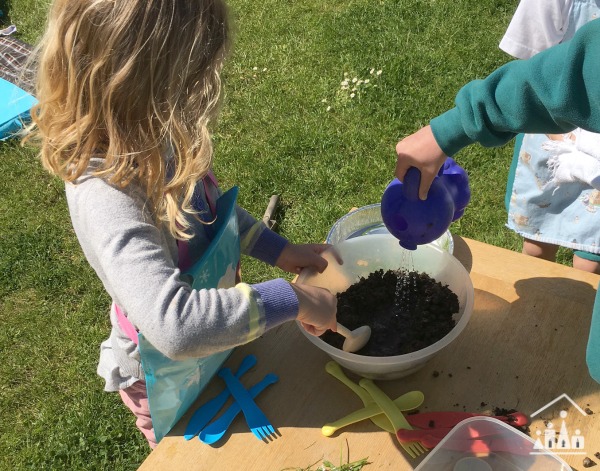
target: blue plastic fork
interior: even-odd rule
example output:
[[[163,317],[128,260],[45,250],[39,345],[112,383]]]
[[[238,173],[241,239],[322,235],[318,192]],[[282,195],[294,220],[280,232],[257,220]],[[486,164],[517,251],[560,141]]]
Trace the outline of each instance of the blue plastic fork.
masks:
[[[229,368],[222,368],[217,374],[224,380],[232,395],[241,408],[247,423],[251,431],[258,439],[262,441],[266,439],[276,437],[274,429],[269,420],[258,406],[257,406],[252,397],[239,380],[234,376]]]
[[[241,412],[241,408],[237,402],[234,402],[221,416],[210,424],[200,432],[199,439],[206,444],[213,444],[222,438],[237,415]],[[250,395],[254,398],[268,386],[278,381],[278,376],[272,373],[266,375],[264,379],[250,388],[249,391]]]
[[[225,388],[221,393],[213,398],[197,409],[188,422],[184,435],[185,440],[189,440],[195,436],[215,417],[218,412],[225,404],[230,395],[229,389]],[[256,356],[250,354],[243,359],[236,373],[238,379],[254,366],[257,362]]]

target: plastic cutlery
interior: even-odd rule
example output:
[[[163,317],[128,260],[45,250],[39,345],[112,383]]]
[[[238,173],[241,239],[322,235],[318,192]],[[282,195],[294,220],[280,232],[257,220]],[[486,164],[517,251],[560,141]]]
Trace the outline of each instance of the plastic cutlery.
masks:
[[[402,429],[410,429],[412,428],[401,412],[395,405],[393,401],[380,389],[375,384],[371,379],[362,378],[359,383],[373,398],[381,408],[392,424],[395,431]],[[403,442],[399,441],[400,444],[411,457],[415,458],[427,451],[419,442]]]
[[[226,403],[230,395],[230,390],[226,387],[221,393],[213,398],[197,409],[188,422],[184,435],[185,440],[189,440],[195,436],[215,417],[218,412]],[[238,379],[257,364],[257,358],[253,355],[247,355],[242,361],[235,375]]]
[[[222,368],[217,374],[225,381],[232,395],[241,408],[251,432],[260,440],[276,437],[274,428],[268,419],[259,407],[258,407],[249,393],[238,379],[234,376],[229,368]]]
[[[389,420],[377,405],[371,395],[356,383],[350,380],[343,371],[340,365],[334,361],[329,361],[325,367],[326,371],[344,384],[357,394],[365,406],[375,405],[377,408],[371,409],[374,413],[363,417],[359,410],[335,422],[326,424],[322,428],[323,435],[328,436],[332,435],[335,431],[344,426],[363,420],[370,418],[374,424],[386,431],[394,434],[394,430]],[[419,407],[422,403],[424,399],[424,395],[419,391],[414,391],[401,396],[402,400],[397,406],[402,410],[410,410]]]
[[[330,423],[325,424],[322,428],[322,434],[325,436],[331,436],[339,429],[349,425],[363,420],[370,419],[377,425],[386,431],[394,434],[394,431],[391,424],[377,403],[371,403],[366,407],[353,412],[340,419]],[[397,408],[403,411],[407,410],[411,410],[421,405],[424,399],[424,394],[420,391],[412,391],[402,395],[393,401]],[[383,425],[388,426],[389,430],[381,426]]]
[[[342,348],[343,351],[353,353],[358,351],[364,347],[368,342],[371,336],[371,328],[367,325],[360,326],[358,329],[351,330],[342,325],[338,321],[337,326],[337,332],[346,338],[345,339]]]
[[[325,370],[331,375],[348,387],[356,394],[357,394],[365,406],[369,406],[371,404],[375,404],[375,402],[369,393],[368,393],[357,384],[350,380],[343,371],[340,365],[334,361],[330,361],[325,366]],[[376,425],[385,430],[393,433],[393,428],[385,415],[380,418],[375,419],[375,414],[372,420]],[[333,434],[338,427],[334,429],[327,425],[322,428],[322,433],[326,436]]]
[[[237,402],[234,402],[219,418],[210,424],[199,433],[199,438],[203,443],[212,444],[221,439],[235,418],[241,410],[241,408]],[[250,388],[248,392],[253,399],[268,386],[278,381],[278,376],[272,373],[266,375],[264,379]]]
[[[325,370],[330,374],[347,386],[358,395],[365,405],[375,402],[369,393],[362,388],[357,384],[350,380],[343,371],[340,365],[334,361],[329,361],[325,366]]]

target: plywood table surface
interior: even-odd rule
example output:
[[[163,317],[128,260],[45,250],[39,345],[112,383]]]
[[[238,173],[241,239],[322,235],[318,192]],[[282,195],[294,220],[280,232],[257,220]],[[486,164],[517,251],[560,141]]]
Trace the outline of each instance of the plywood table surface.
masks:
[[[540,260],[471,240],[455,237],[455,255],[469,271],[475,288],[474,312],[468,326],[459,338],[418,372],[409,377],[391,381],[377,381],[378,385],[393,398],[412,390],[422,390],[425,396],[420,412],[451,410],[477,412],[499,408],[516,409],[529,415],[543,408],[532,420],[530,434],[535,439],[537,430],[544,431],[548,420],[559,423],[561,410],[567,411],[566,423],[570,431],[579,430],[587,456],[600,464],[594,454],[600,451],[600,386],[590,378],[585,362],[585,351],[594,298],[600,277],[557,264]],[[236,349],[226,364],[235,371],[243,356],[252,353],[258,358],[258,365],[241,379],[246,386],[252,385],[272,371],[281,380],[258,396],[257,402],[278,430],[278,438],[267,443],[259,441],[251,433],[240,413],[225,436],[216,445],[208,446],[196,439],[186,441],[182,436],[189,418],[195,409],[222,390],[224,386],[216,377],[187,414],[141,465],[140,471],[175,470],[273,470],[315,468],[325,459],[335,464],[367,458],[371,464],[363,470],[413,470],[423,458],[411,459],[399,445],[395,437],[366,421],[349,426],[328,437],[321,435],[321,426],[362,407],[359,398],[345,386],[325,372],[324,365],[331,359],[309,342],[294,323],[287,323],[249,344]],[[582,470],[583,455],[560,455],[574,469]],[[597,413],[583,416],[576,406]]]

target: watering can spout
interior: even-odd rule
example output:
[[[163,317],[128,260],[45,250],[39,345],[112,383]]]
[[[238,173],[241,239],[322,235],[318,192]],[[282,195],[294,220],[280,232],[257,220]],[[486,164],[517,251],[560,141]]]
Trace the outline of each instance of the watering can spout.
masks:
[[[452,222],[462,216],[470,198],[470,191],[467,173],[453,160],[448,157],[444,165],[432,183],[426,200],[420,200],[418,194],[421,176],[420,171],[412,166],[405,175],[404,182],[394,179],[387,187],[382,197],[381,204],[382,219],[389,232],[399,240],[401,246],[408,250],[416,250],[417,246],[432,242],[444,234]]]
[[[417,244],[413,242],[405,240],[400,240],[399,243],[401,247],[407,250],[413,251],[417,249]]]

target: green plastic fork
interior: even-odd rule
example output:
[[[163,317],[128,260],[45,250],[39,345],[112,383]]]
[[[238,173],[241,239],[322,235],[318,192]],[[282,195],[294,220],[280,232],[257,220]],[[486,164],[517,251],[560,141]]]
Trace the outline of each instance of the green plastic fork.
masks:
[[[376,386],[372,380],[364,378],[360,380],[359,385],[367,391],[383,411],[392,424],[395,432],[401,429],[407,429],[411,430],[412,428],[401,412],[394,403],[380,388]],[[411,457],[416,458],[429,450],[417,441],[411,442],[402,442],[398,440],[400,444]]]
[[[375,401],[370,394],[357,384],[348,378],[338,363],[334,361],[330,361],[325,366],[326,371],[348,387],[358,395],[366,408],[348,415],[334,422],[326,424],[322,427],[322,433],[326,436],[330,436],[340,428],[362,420],[370,418],[373,423],[382,429],[390,433],[395,433],[392,424]],[[420,406],[424,399],[423,393],[419,391],[412,391],[403,395],[395,400],[396,405],[407,404],[406,408],[400,407],[401,410],[409,410],[414,409]],[[368,413],[372,409],[377,412],[373,414]]]

